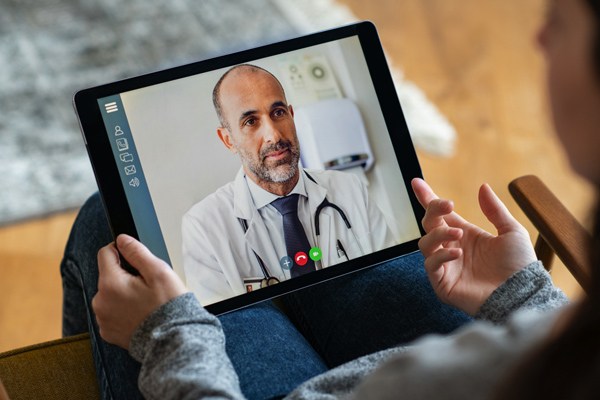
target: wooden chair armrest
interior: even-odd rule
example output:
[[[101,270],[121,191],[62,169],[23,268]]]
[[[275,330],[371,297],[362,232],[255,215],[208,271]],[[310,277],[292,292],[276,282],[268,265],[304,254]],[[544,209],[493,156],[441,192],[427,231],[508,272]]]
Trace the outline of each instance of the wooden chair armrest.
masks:
[[[591,241],[591,236],[566,208],[561,202],[537,176],[529,175],[514,179],[509,185],[509,190],[516,202],[533,224],[540,234],[536,247],[536,252],[542,261],[549,264],[551,260],[551,254],[546,250],[551,249],[561,260],[584,290],[588,291],[590,279],[590,270],[588,262],[588,248]]]

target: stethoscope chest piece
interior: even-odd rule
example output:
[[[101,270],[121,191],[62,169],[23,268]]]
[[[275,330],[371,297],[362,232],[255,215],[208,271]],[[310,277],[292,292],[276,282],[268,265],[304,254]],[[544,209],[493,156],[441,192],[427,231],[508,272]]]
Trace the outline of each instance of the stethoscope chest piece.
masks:
[[[280,281],[278,278],[271,276],[269,277],[261,280],[260,288],[265,288],[280,283]]]

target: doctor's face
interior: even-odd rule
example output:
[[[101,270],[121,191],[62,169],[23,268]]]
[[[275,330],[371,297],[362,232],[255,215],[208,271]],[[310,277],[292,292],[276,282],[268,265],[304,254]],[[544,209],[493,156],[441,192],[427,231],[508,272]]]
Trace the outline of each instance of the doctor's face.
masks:
[[[218,129],[218,135],[228,149],[239,155],[245,171],[256,183],[262,186],[271,184],[288,182],[298,175],[299,145],[293,119],[293,109],[287,102],[282,87],[274,77],[264,71],[247,67],[242,67],[229,73],[222,82],[219,96],[223,118],[227,126]]]

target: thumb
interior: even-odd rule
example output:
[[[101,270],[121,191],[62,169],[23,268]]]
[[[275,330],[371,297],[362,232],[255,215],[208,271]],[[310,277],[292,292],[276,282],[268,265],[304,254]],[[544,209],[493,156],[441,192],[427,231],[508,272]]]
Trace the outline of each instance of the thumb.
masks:
[[[157,257],[144,245],[133,237],[125,234],[120,234],[116,240],[116,245],[120,253],[130,265],[136,269],[145,280],[152,277],[156,272],[168,267],[164,261]]]
[[[496,228],[499,235],[512,231],[520,225],[512,215],[504,204],[487,183],[481,186],[479,193],[479,203],[482,211],[486,217]]]

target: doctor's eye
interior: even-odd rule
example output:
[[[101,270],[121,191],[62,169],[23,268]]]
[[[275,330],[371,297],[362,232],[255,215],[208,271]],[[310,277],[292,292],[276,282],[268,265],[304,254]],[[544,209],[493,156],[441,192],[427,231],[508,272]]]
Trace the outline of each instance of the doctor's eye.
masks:
[[[244,121],[243,125],[246,126],[255,126],[257,123],[257,119],[255,118],[248,118],[248,119]]]
[[[281,108],[276,108],[272,113],[273,117],[280,118],[280,117],[284,117],[287,113],[287,112],[285,109]]]

